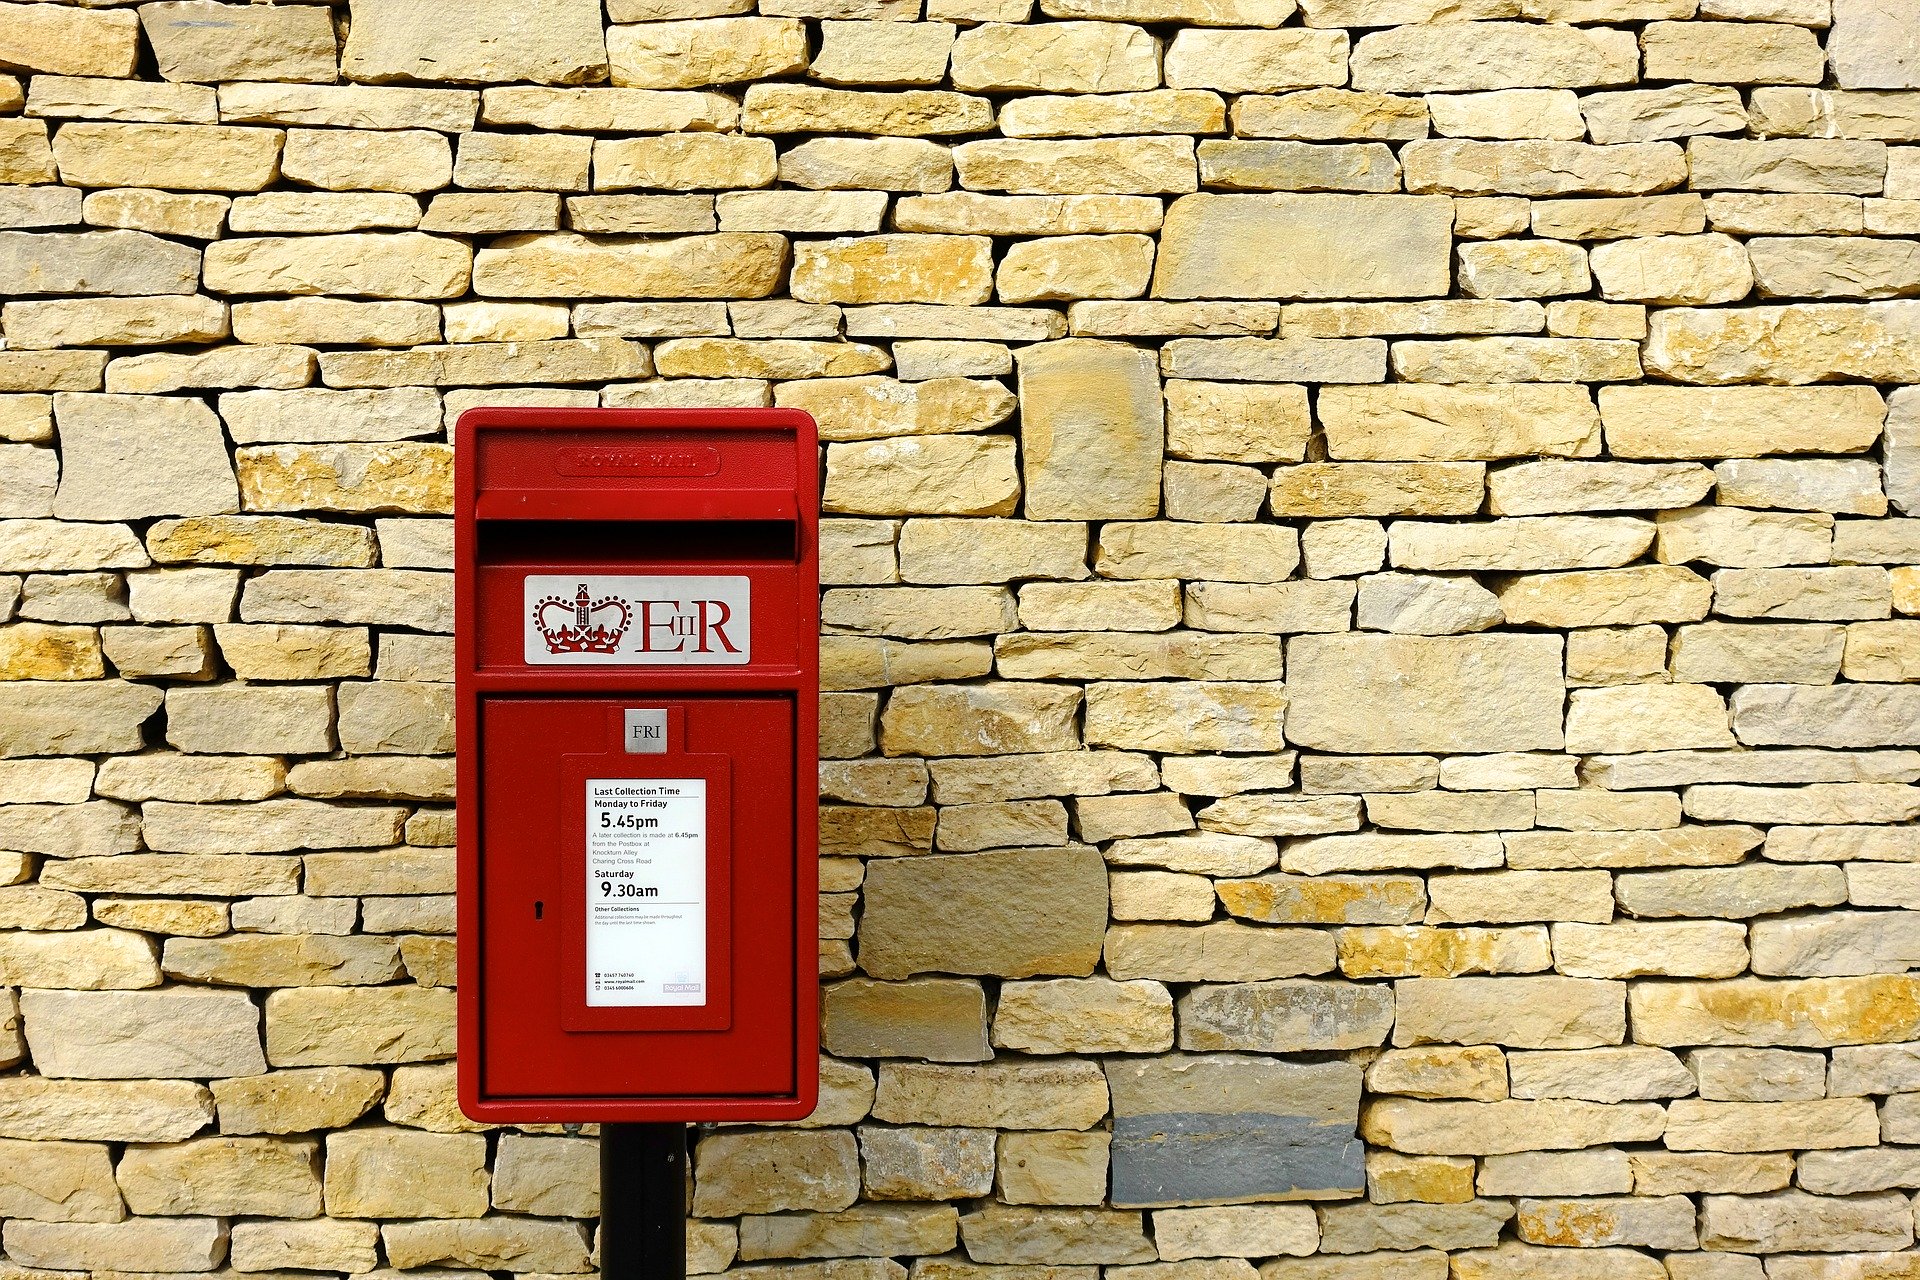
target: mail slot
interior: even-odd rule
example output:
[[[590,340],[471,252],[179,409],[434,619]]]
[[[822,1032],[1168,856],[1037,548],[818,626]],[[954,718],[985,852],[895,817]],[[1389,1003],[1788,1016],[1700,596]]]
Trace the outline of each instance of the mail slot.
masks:
[[[456,678],[459,775],[459,1102],[469,1118],[489,1122],[771,1120],[804,1117],[817,1099],[817,461],[813,419],[790,410],[635,410],[471,409],[456,423]]]

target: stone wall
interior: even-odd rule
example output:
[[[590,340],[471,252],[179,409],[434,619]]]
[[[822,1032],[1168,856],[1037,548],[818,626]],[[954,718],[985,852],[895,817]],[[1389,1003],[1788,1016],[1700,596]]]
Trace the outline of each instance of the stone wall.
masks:
[[[1920,1136],[1920,518],[1920,368],[1920,219],[1920,6],[1892,0],[1038,0],[671,0],[360,0],[324,4],[0,3],[0,772],[0,1280],[180,1272],[587,1273],[597,1207],[592,1136],[468,1124],[452,1101],[449,420],[472,404],[801,406],[824,434],[823,1105],[804,1126],[703,1133],[692,1201],[694,1270],[785,1280],[1305,1280],[1911,1280]]]

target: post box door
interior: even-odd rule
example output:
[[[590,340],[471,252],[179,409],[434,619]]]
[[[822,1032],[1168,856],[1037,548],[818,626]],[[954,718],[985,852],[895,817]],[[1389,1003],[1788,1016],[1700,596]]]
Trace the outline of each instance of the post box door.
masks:
[[[487,836],[481,873],[482,975],[490,994],[481,1031],[483,1093],[492,1098],[731,1097],[791,1093],[796,1086],[794,746],[797,709],[788,696],[489,696],[481,699],[482,820]],[[627,741],[639,727],[664,729],[664,751],[632,751]],[[640,863],[660,863],[658,877],[624,878],[637,850]],[[632,1032],[647,1032],[644,1056],[634,1053]]]

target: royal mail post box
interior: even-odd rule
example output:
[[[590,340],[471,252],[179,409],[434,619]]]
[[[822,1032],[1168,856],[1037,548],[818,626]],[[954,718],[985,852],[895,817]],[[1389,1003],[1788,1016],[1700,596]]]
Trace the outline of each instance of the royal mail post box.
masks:
[[[817,460],[814,421],[796,410],[473,409],[456,424],[456,638],[459,775],[459,1098],[469,1117],[488,1122],[771,1120],[805,1116],[817,1098]]]

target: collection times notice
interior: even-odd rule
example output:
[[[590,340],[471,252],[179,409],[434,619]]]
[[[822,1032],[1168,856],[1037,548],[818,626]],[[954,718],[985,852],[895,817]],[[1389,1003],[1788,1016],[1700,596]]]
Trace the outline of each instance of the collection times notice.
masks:
[[[588,779],[586,781],[586,999],[589,1006],[701,1006],[707,1002],[706,944],[707,782],[702,779]]]

